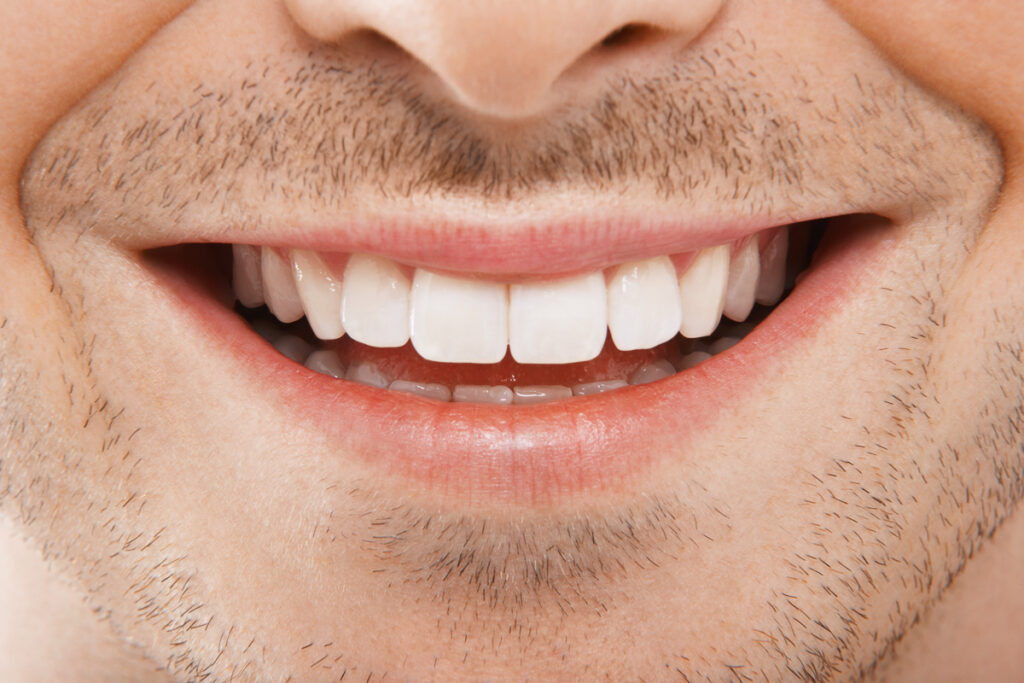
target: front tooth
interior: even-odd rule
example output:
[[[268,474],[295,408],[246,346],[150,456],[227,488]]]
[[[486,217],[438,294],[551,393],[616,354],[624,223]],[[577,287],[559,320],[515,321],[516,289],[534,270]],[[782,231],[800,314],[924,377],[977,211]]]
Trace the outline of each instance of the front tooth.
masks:
[[[617,379],[613,380],[600,380],[592,382],[576,384],[573,388],[574,395],[579,396],[584,396],[602,393],[628,386],[628,382],[623,379]]]
[[[679,288],[674,265],[666,255],[646,260],[620,265],[607,286],[608,327],[616,347],[621,350],[629,350],[651,348],[674,337],[680,329],[682,312]]]
[[[536,386],[516,386],[513,390],[514,397],[513,400],[515,404],[520,404],[527,405],[567,399],[573,397],[573,392],[568,386],[556,385],[538,385]]]
[[[465,385],[459,385],[454,388],[451,401],[458,402],[488,403],[495,404],[512,404],[514,396],[513,392],[509,387],[501,385],[493,386]]]
[[[746,241],[732,258],[729,269],[729,276],[724,303],[723,312],[726,316],[735,321],[741,322],[747,318],[755,304],[755,294],[760,272],[760,260],[756,236],[746,240]]]
[[[380,388],[388,388],[390,381],[387,376],[372,363],[357,363],[350,366],[345,375],[345,379],[363,384]]]
[[[313,331],[319,339],[329,340],[341,337],[344,333],[340,315],[341,295],[341,284],[316,252],[301,250],[293,250],[291,254],[295,284],[307,319]]]
[[[260,248],[256,246],[235,244],[232,248],[233,258],[233,287],[239,301],[244,307],[255,308],[264,304],[263,286],[262,284]]]
[[[409,341],[409,306],[410,282],[403,270],[393,261],[374,255],[357,253],[350,257],[343,276],[341,300],[341,324],[352,339],[371,346],[388,348],[402,346]]]
[[[775,305],[780,299],[785,289],[786,267],[786,260],[788,252],[788,227],[779,229],[765,246],[760,255],[760,275],[757,286],[755,296],[757,302],[763,305]]]
[[[602,351],[607,331],[607,297],[603,273],[595,273],[550,282],[510,285],[509,322],[509,343],[513,358],[520,363],[562,364],[591,360]]]
[[[628,382],[632,385],[637,385],[649,383],[672,376],[677,372],[675,368],[668,360],[660,360],[645,365],[632,374]]]
[[[690,338],[704,337],[712,334],[719,323],[723,308],[729,273],[730,248],[727,244],[703,249],[698,253],[686,271],[679,279],[679,287],[682,311],[680,333],[684,336]]]
[[[451,400],[451,390],[446,386],[442,384],[417,382],[402,380],[396,380],[389,385],[389,389],[413,394],[433,399],[438,401],[447,402]]]
[[[319,350],[311,353],[307,358],[304,364],[310,370],[336,378],[343,378],[345,375],[345,369],[338,357],[336,353],[330,350]]]
[[[286,323],[294,322],[303,316],[303,307],[293,278],[291,264],[283,259],[273,248],[263,247],[261,253],[261,269],[264,296],[269,309],[281,322]]]
[[[428,360],[441,362],[494,363],[501,361],[505,355],[508,342],[508,290],[505,284],[454,277],[417,269],[414,276],[410,300],[410,333],[413,345],[419,355]]]

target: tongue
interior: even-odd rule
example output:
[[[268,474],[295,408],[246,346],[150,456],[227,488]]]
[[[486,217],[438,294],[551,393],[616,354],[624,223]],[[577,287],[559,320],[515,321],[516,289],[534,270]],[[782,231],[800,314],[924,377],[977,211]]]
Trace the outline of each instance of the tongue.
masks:
[[[655,348],[631,351],[619,351],[609,339],[600,355],[591,361],[560,365],[519,364],[507,353],[502,361],[489,365],[441,363],[423,360],[410,345],[392,349],[370,347],[347,338],[328,343],[346,367],[361,363],[373,364],[388,377],[450,386],[465,385],[561,385],[570,387],[576,384],[609,379],[628,379],[636,370],[649,363],[664,359],[673,360],[679,353],[676,340],[671,340]]]

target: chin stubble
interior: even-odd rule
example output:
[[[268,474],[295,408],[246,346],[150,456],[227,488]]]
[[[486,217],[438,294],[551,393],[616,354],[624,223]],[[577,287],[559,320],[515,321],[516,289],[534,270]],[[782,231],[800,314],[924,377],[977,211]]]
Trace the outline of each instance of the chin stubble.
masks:
[[[57,229],[86,233],[100,226],[166,218],[168,224],[186,220],[193,203],[212,205],[225,215],[254,215],[253,197],[343,206],[348,194],[370,187],[383,196],[464,195],[502,203],[579,185],[607,192],[641,182],[682,203],[700,188],[754,211],[776,192],[813,193],[812,179],[830,177],[796,124],[812,112],[771,97],[748,73],[759,59],[740,41],[734,54],[714,59],[715,79],[697,67],[679,67],[654,80],[610,82],[606,97],[517,145],[500,145],[421,93],[407,80],[318,53],[303,56],[301,69],[276,61],[256,65],[230,86],[197,83],[188,98],[159,103],[141,116],[120,117],[111,97],[95,98],[57,127],[34,155],[23,179],[23,210],[38,240]],[[863,443],[820,446],[823,469],[799,484],[814,495],[810,524],[773,592],[770,623],[751,624],[749,640],[717,659],[683,645],[667,655],[683,678],[719,680],[734,675],[826,680],[869,672],[1021,498],[1021,354],[1019,321],[994,315],[981,337],[989,347],[981,370],[1016,392],[994,394],[971,433],[936,442],[932,419],[938,399],[929,378],[929,349],[943,331],[944,281],[935,281],[936,263],[925,260],[900,317],[886,322],[895,380],[883,420],[863,425]],[[104,342],[90,331],[74,273],[56,273],[54,301],[66,316],[68,337],[47,362],[62,368],[66,397],[43,397],[34,392],[41,357],[8,325],[0,329],[0,390],[6,456],[0,469],[0,509],[19,520],[47,557],[80,580],[93,604],[130,638],[140,621],[164,635],[158,663],[182,678],[225,679],[232,671],[254,676],[277,665],[260,660],[261,644],[203,591],[202,576],[170,542],[175,520],[154,520],[144,514],[145,491],[132,490],[132,469],[146,465],[131,444],[139,426],[130,409],[112,404],[91,369],[91,345]],[[342,509],[323,512],[348,521],[344,542],[364,553],[382,581],[392,582],[453,617],[438,637],[478,632],[498,614],[511,626],[507,641],[530,653],[530,621],[541,617],[566,623],[583,611],[611,621],[627,604],[623,587],[720,541],[730,528],[728,501],[716,500],[700,482],[693,481],[612,508],[498,519],[486,514],[449,513],[385,496],[370,483],[333,482],[349,493]],[[949,193],[939,160],[913,147],[928,140],[926,132],[878,141],[868,124],[867,140],[855,140],[893,193],[928,200]],[[890,96],[873,93],[849,105],[890,124],[939,105],[907,89]],[[932,511],[924,522],[925,537],[958,539],[956,543],[930,548],[929,562],[914,565],[899,555],[909,513],[919,505]],[[894,581],[907,590],[908,601],[890,606],[889,629],[868,633],[863,616],[880,588]],[[943,216],[951,227],[968,220],[975,235],[987,215]],[[899,493],[921,484],[929,502],[903,500]],[[851,555],[851,538],[862,539],[870,553]],[[991,139],[979,130],[976,147],[991,152]],[[824,598],[829,614],[807,613]],[[958,128],[977,126],[953,111]],[[922,482],[939,461],[938,478]],[[128,595],[128,610],[111,601]]]

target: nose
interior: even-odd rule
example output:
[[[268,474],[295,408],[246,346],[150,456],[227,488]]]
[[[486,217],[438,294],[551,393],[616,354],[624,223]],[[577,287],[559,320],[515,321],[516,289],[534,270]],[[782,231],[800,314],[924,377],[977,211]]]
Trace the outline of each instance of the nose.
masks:
[[[651,40],[626,40],[627,36],[640,34],[657,41],[684,45],[698,36],[717,14],[724,0],[284,0],[295,21],[314,38],[327,42],[339,42],[354,31],[370,29],[387,37],[432,71],[462,105],[488,115],[508,118],[532,115],[557,101],[567,90],[558,86],[574,71],[574,81],[599,78],[633,51],[649,48]],[[619,43],[610,58],[589,61],[583,58],[603,44]]]

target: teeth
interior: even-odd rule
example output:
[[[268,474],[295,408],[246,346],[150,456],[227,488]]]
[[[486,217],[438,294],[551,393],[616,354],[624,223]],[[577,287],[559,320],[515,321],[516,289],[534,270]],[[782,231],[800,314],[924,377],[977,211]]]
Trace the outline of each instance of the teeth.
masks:
[[[410,342],[423,359],[438,362],[494,364],[509,353],[522,364],[563,364],[589,361],[602,352],[608,333],[620,351],[653,348],[679,334],[692,339],[713,336],[706,342],[692,342],[689,349],[672,347],[668,359],[648,364],[628,378],[630,385],[651,382],[697,364],[737,342],[753,322],[719,328],[723,314],[735,321],[746,320],[756,301],[770,306],[778,302],[785,290],[789,228],[776,229],[760,251],[758,237],[699,250],[684,273],[678,275],[671,257],[664,256],[621,264],[607,274],[601,271],[549,281],[512,284],[454,276],[416,269],[410,283],[409,269],[383,257],[358,253],[350,255],[341,278],[317,252],[295,249],[286,257],[275,248],[233,245],[233,283],[240,304],[253,308],[263,302],[280,322],[291,323],[305,315],[316,337],[327,340],[349,334],[354,340],[376,347],[398,347]],[[612,378],[574,385],[515,387],[465,385],[452,389],[438,384],[393,380],[368,363],[344,367],[334,352],[316,351],[267,319],[254,322],[255,329],[288,356],[320,373],[444,400],[533,403],[604,392],[625,385],[627,378]]]
[[[403,346],[409,339],[409,312],[410,284],[407,276],[397,264],[387,259],[372,255],[356,253],[351,256],[346,267],[342,284],[341,305],[341,322],[350,337],[360,342],[372,346],[386,348]]]
[[[514,397],[513,401],[517,404],[534,404],[566,399],[572,397],[573,393],[569,387],[558,385],[546,385],[542,386],[516,386],[513,390]]]
[[[616,389],[625,387],[629,385],[626,380],[599,380],[599,381],[577,384],[573,388],[573,394],[577,396],[584,396],[602,393]]]
[[[370,363],[358,363],[351,366],[345,374],[345,379],[380,388],[387,388],[390,383],[389,379],[374,365]]]
[[[722,245],[701,250],[679,280],[682,316],[680,331],[683,336],[690,338],[704,337],[712,334],[719,324],[724,304],[726,287],[728,282],[730,250],[729,245]]]
[[[781,298],[785,288],[786,272],[786,260],[788,252],[788,228],[780,228],[765,246],[760,255],[760,275],[755,293],[756,302],[764,305],[775,305]]]
[[[451,391],[447,386],[440,384],[415,382],[403,380],[396,380],[389,385],[388,389],[415,394],[436,400],[446,402],[451,400]]]
[[[597,356],[602,350],[607,332],[607,297],[603,274],[598,272],[551,282],[510,285],[509,291],[509,343],[513,358],[520,363],[562,364],[589,360]]]
[[[343,378],[346,370],[338,358],[337,354],[329,350],[319,350],[310,354],[307,358],[304,364],[309,369],[319,373],[328,375],[335,378]]]
[[[273,248],[263,247],[261,251],[261,270],[264,296],[269,309],[281,322],[286,323],[294,322],[303,316],[303,310],[302,303],[295,285],[292,273],[291,263],[284,260]]]
[[[712,354],[704,351],[693,351],[680,359],[677,369],[681,371],[695,366],[712,357]]]
[[[661,360],[645,365],[630,376],[629,381],[630,385],[637,385],[650,383],[674,375],[677,371],[672,364],[666,360]]]
[[[273,345],[278,352],[299,364],[304,364],[312,351],[312,347],[309,343],[302,339],[293,335],[285,334],[278,338]]]
[[[241,304],[246,307],[255,308],[264,304],[263,286],[262,281],[260,248],[248,245],[233,245],[233,285],[236,296]]]
[[[291,254],[294,280],[307,319],[314,333],[318,338],[326,340],[337,339],[345,333],[341,321],[341,283],[336,279],[322,259],[314,252],[302,250],[293,250]]]
[[[680,292],[674,265],[667,256],[620,265],[607,286],[607,310],[609,331],[617,348],[623,350],[651,348],[674,337],[680,329],[682,314]]]
[[[411,338],[414,348],[425,359],[439,362],[496,363],[504,358],[508,341],[508,297],[507,286],[500,283],[473,280],[443,275],[419,269],[415,272],[411,294],[410,319]]]
[[[744,321],[750,313],[755,302],[755,292],[760,272],[760,261],[756,237],[746,240],[741,247],[733,257],[729,267],[729,275],[724,304],[723,313],[732,320],[739,322]]]
[[[466,402],[500,404],[511,404],[514,399],[513,391],[508,387],[499,385],[495,386],[457,385],[452,393],[452,401],[457,402]]]

